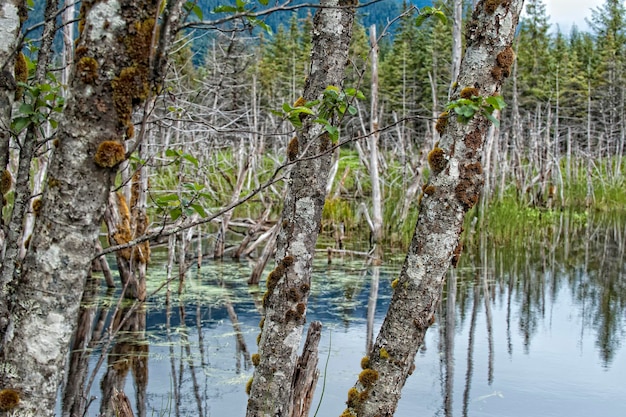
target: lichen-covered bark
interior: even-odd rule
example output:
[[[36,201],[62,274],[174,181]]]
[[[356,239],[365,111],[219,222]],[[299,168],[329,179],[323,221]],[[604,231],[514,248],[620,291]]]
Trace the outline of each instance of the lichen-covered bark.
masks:
[[[11,108],[13,103],[16,86],[14,71],[14,59],[19,30],[23,21],[26,17],[25,0],[5,0],[0,6],[0,170],[4,170],[7,165],[10,134],[9,130],[11,117]]]
[[[290,174],[289,187],[283,210],[282,221],[277,243],[276,267],[268,278],[268,290],[264,298],[265,314],[263,329],[259,346],[259,363],[255,370],[247,410],[248,417],[272,416],[290,416],[292,407],[291,400],[291,387],[305,320],[305,313],[310,285],[310,277],[313,258],[326,192],[327,179],[331,164],[331,154],[327,153],[323,156],[295,163]],[[314,18],[313,39],[310,74],[306,82],[303,96],[307,101],[321,99],[324,90],[328,85],[341,86],[347,61],[356,2],[348,0],[321,0],[321,6]],[[289,146],[289,159],[312,156],[328,150],[332,144],[328,136],[322,133],[321,125],[306,119],[302,130]]]
[[[460,254],[459,238],[465,214],[478,200],[483,181],[480,160],[481,146],[490,122],[478,115],[467,124],[458,123],[453,116],[439,122],[438,127],[443,132],[439,145],[428,155],[433,174],[421,200],[421,207],[414,235],[398,280],[394,285],[394,295],[380,332],[356,384],[348,393],[348,408],[343,415],[370,416],[393,416],[404,384],[413,369],[416,352],[423,341],[426,330],[432,324],[447,270],[451,263],[455,265]],[[522,0],[479,1],[468,26],[466,52],[462,62],[457,84],[452,95],[453,100],[459,97],[461,91],[467,87],[475,88],[481,96],[488,97],[499,92],[503,78],[509,71],[512,63],[511,44],[523,4]]]
[[[62,378],[70,340],[74,330],[80,301],[107,199],[118,163],[125,158],[122,142],[134,132],[130,119],[133,107],[142,103],[154,88],[155,71],[150,67],[155,18],[158,14],[158,0],[93,0],[82,2],[79,26],[80,33],[67,106],[57,134],[58,145],[51,163],[41,209],[26,258],[16,271],[17,277],[10,286],[7,301],[11,315],[8,325],[0,329],[4,339],[0,359],[0,386],[14,388],[22,394],[17,414],[21,416],[54,416],[58,387]],[[183,1],[176,1],[178,8]]]

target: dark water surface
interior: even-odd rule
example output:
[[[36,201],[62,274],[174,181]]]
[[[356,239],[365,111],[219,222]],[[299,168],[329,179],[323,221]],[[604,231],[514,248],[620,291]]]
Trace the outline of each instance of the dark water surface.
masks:
[[[425,345],[417,355],[415,372],[408,378],[396,416],[525,416],[626,416],[626,268],[625,259],[626,222],[609,221],[593,226],[585,222],[576,226],[563,219],[538,235],[526,236],[506,248],[484,235],[467,248],[458,269],[451,272],[436,324],[428,331]],[[190,271],[183,297],[172,296],[168,314],[165,291],[151,297],[146,312],[147,331],[142,355],[147,355],[147,382],[139,397],[146,407],[134,415],[161,416],[245,416],[246,401],[245,386],[253,371],[248,357],[256,351],[260,304],[263,288],[249,288],[245,283],[251,268],[248,263],[208,262],[199,270]],[[365,355],[368,334],[376,334],[382,322],[402,259],[391,261],[381,267],[366,267],[361,260],[344,258],[330,264],[316,262],[307,320],[320,320],[324,326],[320,350],[321,375],[312,409],[316,408],[324,391],[317,417],[339,416],[345,407],[348,389],[356,382],[361,357]],[[136,381],[140,386],[145,377],[134,380],[129,371],[119,387],[125,391],[136,411]],[[164,274],[154,263],[150,272],[149,292],[162,284]],[[94,383],[91,394],[102,398],[100,383]],[[95,379],[100,382],[106,371],[106,360]],[[98,399],[89,409],[89,415],[97,415]]]

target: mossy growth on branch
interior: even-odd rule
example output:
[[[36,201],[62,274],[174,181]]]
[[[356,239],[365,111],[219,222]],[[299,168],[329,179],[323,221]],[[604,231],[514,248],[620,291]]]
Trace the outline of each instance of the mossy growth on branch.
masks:
[[[248,396],[250,395],[251,391],[251,389],[253,381],[253,377],[251,377],[246,384],[245,391]]]
[[[435,175],[442,171],[445,167],[447,163],[447,158],[446,160],[444,149],[436,147],[430,151],[428,155],[428,161],[431,169]]]
[[[370,360],[368,356],[364,356],[361,360],[360,364],[362,369],[364,370],[369,368],[370,364]]]
[[[4,389],[0,390],[0,411],[5,412],[12,410],[18,406],[20,401],[20,396],[19,392],[13,389],[9,388]]]
[[[26,83],[28,80],[29,71],[25,56],[22,52],[19,52],[16,57],[14,65],[14,78],[16,83]],[[23,95],[23,87],[17,86],[15,93],[15,99],[20,100]]]
[[[89,84],[93,84],[97,80],[98,76],[98,62],[94,58],[85,56],[78,60],[76,67],[76,73],[81,79],[84,83]]]
[[[100,143],[94,157],[94,162],[99,166],[103,168],[111,168],[117,166],[121,162],[125,160],[125,148],[123,144],[114,140],[108,140]]]
[[[515,54],[512,48],[509,46],[499,53],[496,58],[496,66],[492,69],[491,73],[494,78],[499,80],[502,77],[509,77],[511,73],[511,68],[515,59]]]
[[[349,409],[345,409],[340,416],[341,417],[357,417],[356,414]]]
[[[252,363],[255,367],[259,365],[260,361],[260,355],[259,353],[255,353],[251,355],[251,361]]]
[[[375,383],[379,376],[378,372],[372,369],[365,369],[360,373],[358,378],[360,383],[366,388],[371,386]]]
[[[0,176],[0,193],[3,195],[7,194],[11,189],[13,185],[13,179],[12,175],[9,170],[5,169]]]
[[[123,68],[118,77],[114,78],[111,83],[113,90],[113,96],[114,106],[121,124],[127,127],[132,126],[131,119],[133,106],[137,105],[147,98],[149,93],[149,87],[146,69],[141,69],[136,66]]]
[[[31,204],[33,213],[36,216],[38,216],[41,211],[42,205],[43,205],[42,198],[37,198],[33,200]]]
[[[384,360],[386,360],[390,358],[390,356],[387,350],[384,347],[380,349],[379,353],[379,357]]]
[[[445,111],[440,114],[436,122],[435,126],[435,130],[441,135],[443,135],[448,124],[449,112]]]
[[[460,93],[460,97],[464,99],[469,99],[473,97],[477,97],[480,95],[478,89],[474,87],[466,87],[462,89]]]
[[[487,13],[492,14],[493,14],[498,7],[502,2],[502,0],[486,0],[484,4],[485,4],[485,9]]]
[[[360,403],[360,394],[358,390],[354,387],[353,387],[349,389],[348,394],[348,398],[346,402],[347,406],[350,408],[356,408]]]
[[[300,107],[305,105],[306,104],[306,100],[301,96],[294,102],[293,107]]]

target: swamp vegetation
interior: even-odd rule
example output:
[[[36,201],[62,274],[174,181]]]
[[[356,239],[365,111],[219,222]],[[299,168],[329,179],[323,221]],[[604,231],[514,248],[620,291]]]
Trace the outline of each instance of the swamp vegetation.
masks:
[[[593,12],[589,32],[552,30],[542,0],[529,0],[512,45],[496,36],[487,68],[471,76],[461,60],[462,51],[478,44],[493,15],[506,16],[519,1],[478,1],[440,1],[419,10],[406,1],[398,18],[385,27],[364,27],[358,11],[374,10],[360,4],[354,21],[329,51],[337,52],[340,41],[349,58],[345,74],[326,62],[332,54],[315,52],[323,18],[284,10],[294,5],[288,0],[277,5],[280,25],[270,29],[263,21],[267,1],[240,1],[205,14],[195,1],[84,1],[79,11],[73,1],[46,0],[43,42],[28,38],[27,1],[9,0],[0,20],[15,6],[16,42],[0,52],[2,70],[13,68],[14,84],[0,77],[2,168],[2,302],[0,306],[0,414],[129,416],[258,415],[250,403],[272,402],[264,381],[287,387],[293,366],[307,377],[297,399],[283,400],[306,406],[289,416],[360,415],[378,377],[374,366],[393,364],[395,352],[374,347],[415,232],[419,214],[441,199],[450,160],[471,159],[463,168],[467,189],[452,188],[463,213],[461,244],[445,254],[445,284],[429,307],[436,313],[412,323],[426,333],[394,416],[433,415],[623,415],[625,411],[618,371],[626,366],[624,350],[626,217],[624,188],[626,12],[622,2],[610,0]],[[305,347],[301,362],[284,357],[286,378],[266,361],[279,344],[270,341],[265,322],[277,287],[293,305],[282,316],[299,331],[311,324],[319,349]],[[292,195],[296,182],[302,195],[315,191],[319,224],[303,221],[312,208]],[[323,0],[326,9],[352,15],[355,1]],[[300,235],[310,240],[306,256],[294,256],[291,246]],[[323,82],[311,75],[314,67],[338,70]],[[65,38],[60,51],[53,51],[53,37],[63,31]],[[102,21],[102,7],[120,18]],[[463,132],[460,154],[452,132]],[[430,230],[442,228],[443,209]],[[306,163],[319,169],[301,174]]]

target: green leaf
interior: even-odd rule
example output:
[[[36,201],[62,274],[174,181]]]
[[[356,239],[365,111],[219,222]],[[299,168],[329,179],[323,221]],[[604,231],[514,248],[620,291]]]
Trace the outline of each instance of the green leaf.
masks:
[[[348,111],[350,115],[355,116],[358,112],[357,108],[351,105],[348,107]]]
[[[162,196],[158,197],[155,201],[158,206],[173,205],[169,203],[175,202],[178,203],[180,202],[178,195],[174,194],[170,194]]]
[[[176,221],[182,214],[182,209],[179,207],[170,210],[169,214],[173,221]]]
[[[333,143],[337,143],[339,139],[339,129],[335,126],[329,125],[331,124],[325,124],[325,129],[328,133]]]
[[[20,113],[24,114],[25,115],[29,115],[34,113],[32,105],[28,103],[22,103],[19,108]]]
[[[54,119],[49,119],[49,122],[52,128],[55,129],[58,127],[58,121]]]
[[[290,113],[293,109],[293,107],[287,103],[284,103],[282,106],[283,111],[286,113]]]
[[[267,6],[269,4],[269,0],[259,0],[259,3],[263,5],[263,6]]]
[[[440,10],[436,10],[433,14],[433,16],[439,20],[443,25],[446,25],[447,23],[447,18],[445,14]]]
[[[485,113],[487,112],[483,113],[486,118],[490,121],[497,127],[499,127],[501,122],[490,113]]]
[[[214,13],[234,13],[238,12],[238,9],[236,7],[224,5],[221,5],[216,7],[211,11]]]
[[[198,159],[187,153],[186,153],[182,155],[182,157],[193,164],[196,168],[199,166]]]
[[[16,134],[20,133],[23,129],[31,123],[31,119],[28,117],[16,117],[12,122],[12,129]]]
[[[199,214],[201,218],[203,218],[207,217],[207,214],[204,208],[199,204],[191,204],[190,207],[194,209],[196,213],[198,213]]]
[[[199,20],[203,20],[203,13],[201,8],[195,2],[191,1],[187,1],[184,5],[184,9],[189,13],[193,13]]]
[[[171,149],[166,149],[165,154],[168,157],[177,157],[181,156],[181,153],[182,152]]]
[[[497,95],[495,96],[491,96],[485,99],[486,103],[488,104],[496,110],[501,110],[505,108],[506,104],[504,100],[501,95]]]

